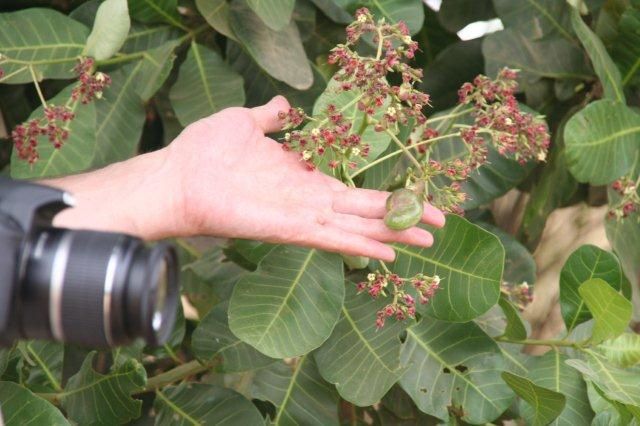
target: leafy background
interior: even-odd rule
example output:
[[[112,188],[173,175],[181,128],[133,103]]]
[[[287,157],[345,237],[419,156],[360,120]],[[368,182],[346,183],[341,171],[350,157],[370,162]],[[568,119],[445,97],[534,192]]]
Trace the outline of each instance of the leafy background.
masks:
[[[482,72],[492,76],[503,65],[521,70],[521,102],[545,115],[554,142],[545,166],[524,167],[497,157],[474,174],[468,186],[467,218],[450,217],[445,228],[434,232],[439,244],[427,250],[398,245],[396,272],[440,274],[444,288],[414,323],[389,323],[381,332],[374,329],[375,312],[385,304],[356,294],[353,283],[367,272],[345,268],[341,256],[312,250],[246,241],[175,241],[181,247],[183,295],[194,309],[179,320],[170,341],[162,348],[145,348],[138,344],[102,353],[55,343],[24,341],[0,351],[0,404],[6,424],[261,424],[266,420],[276,424],[480,424],[518,418],[529,424],[603,425],[636,424],[640,421],[640,339],[630,327],[640,281],[640,227],[637,214],[623,222],[605,221],[613,252],[585,245],[571,254],[560,274],[560,305],[567,332],[548,342],[527,338],[529,328],[511,299],[501,294],[501,284],[535,283],[533,256],[549,214],[560,207],[582,203],[597,205],[617,200],[602,187],[626,173],[637,179],[640,168],[640,116],[637,111],[640,76],[640,3],[636,0],[596,0],[567,2],[560,0],[444,0],[438,12],[417,0],[89,0],[7,0],[0,5],[0,52],[10,58],[0,85],[0,107],[5,130],[40,112],[29,68],[37,74],[47,100],[63,99],[70,89],[73,63],[79,54],[91,55],[114,80],[101,101],[78,110],[70,141],[59,151],[42,149],[40,162],[32,169],[16,158],[8,139],[0,145],[0,165],[4,173],[22,179],[68,174],[109,164],[168,144],[186,125],[231,105],[259,106],[278,93],[310,112],[336,95],[325,89],[335,70],[325,62],[329,49],[343,40],[344,29],[356,7],[368,6],[376,16],[394,22],[404,20],[422,47],[415,63],[426,70],[422,87],[432,95],[433,120],[455,105],[457,87]],[[514,188],[529,193],[522,219],[507,231],[498,228],[486,204]],[[404,160],[398,157],[367,170],[359,184],[378,189],[392,188]],[[470,23],[498,18],[505,29],[471,40],[461,40],[455,33]],[[524,344],[552,346],[543,357],[525,356],[520,350]],[[455,145],[437,155],[456,156]]]

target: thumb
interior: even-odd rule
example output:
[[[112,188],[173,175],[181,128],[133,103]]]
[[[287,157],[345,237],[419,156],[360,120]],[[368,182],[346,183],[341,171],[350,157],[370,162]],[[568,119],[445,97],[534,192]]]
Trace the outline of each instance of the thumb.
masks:
[[[257,125],[266,133],[276,132],[282,129],[283,122],[278,118],[278,113],[282,111],[287,112],[290,108],[289,102],[282,96],[278,95],[272,99],[266,104],[261,106],[255,107],[251,109],[251,113]]]

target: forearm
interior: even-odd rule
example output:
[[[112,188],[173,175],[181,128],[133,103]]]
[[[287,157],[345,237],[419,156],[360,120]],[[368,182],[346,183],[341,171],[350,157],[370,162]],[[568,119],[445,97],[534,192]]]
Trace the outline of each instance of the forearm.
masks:
[[[54,221],[55,226],[79,229],[87,229],[128,233],[147,240],[159,239],[175,235],[178,229],[177,222],[179,214],[177,198],[180,192],[172,190],[166,149],[138,156],[128,160],[110,165],[102,169],[81,174],[43,181],[41,183],[62,189],[74,195],[76,204],[73,208],[67,209],[57,215]]]

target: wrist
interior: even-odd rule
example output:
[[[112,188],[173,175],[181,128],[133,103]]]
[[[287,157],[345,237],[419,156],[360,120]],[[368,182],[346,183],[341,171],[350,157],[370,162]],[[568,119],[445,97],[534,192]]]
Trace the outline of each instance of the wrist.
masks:
[[[71,193],[76,201],[75,206],[58,214],[54,220],[55,226],[79,229],[88,229],[131,234],[147,240],[156,240],[180,234],[179,224],[181,219],[177,193],[168,164],[166,148],[150,153],[141,155],[128,160],[110,165],[102,169],[82,174],[45,181],[44,184],[57,187]]]

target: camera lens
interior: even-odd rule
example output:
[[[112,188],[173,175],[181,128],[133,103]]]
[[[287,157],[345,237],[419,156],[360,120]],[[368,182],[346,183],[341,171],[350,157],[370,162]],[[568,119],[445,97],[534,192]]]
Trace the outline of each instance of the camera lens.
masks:
[[[45,228],[36,233],[25,246],[22,257],[20,293],[15,311],[19,316],[19,330],[22,337],[52,339],[94,347],[110,347],[126,344],[137,338],[143,338],[148,344],[159,345],[167,340],[174,324],[177,306],[179,300],[177,258],[173,248],[165,244],[158,244],[148,249],[141,240],[122,234],[69,230],[57,228]]]

